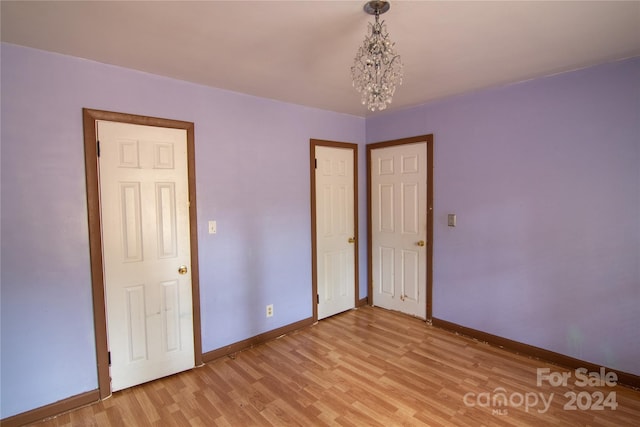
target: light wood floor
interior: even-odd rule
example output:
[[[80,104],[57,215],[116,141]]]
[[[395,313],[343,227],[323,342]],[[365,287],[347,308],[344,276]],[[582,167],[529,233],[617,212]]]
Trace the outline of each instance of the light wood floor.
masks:
[[[574,374],[566,387],[536,386],[536,368],[549,368],[551,373],[570,372],[565,369],[521,356],[429,326],[418,320],[378,308],[364,307],[321,321],[316,325],[190,371],[116,393],[105,401],[32,425],[41,426],[276,426],[290,425],[313,426],[331,425],[346,426],[534,426],[640,426],[640,392],[624,387],[577,387]],[[617,408],[600,410],[564,409],[572,392],[579,396],[580,405],[595,404],[599,393],[615,393]],[[493,398],[501,393],[507,398],[506,403]],[[540,396],[551,403],[546,411]],[[534,405],[534,394],[539,401]]]

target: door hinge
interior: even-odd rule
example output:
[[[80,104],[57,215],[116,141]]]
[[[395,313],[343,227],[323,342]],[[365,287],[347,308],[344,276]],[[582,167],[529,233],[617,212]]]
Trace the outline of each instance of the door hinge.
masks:
[[[111,353],[109,350],[108,355],[108,365],[111,366]]]
[[[317,158],[315,158],[314,161],[314,168],[317,169]]]
[[[97,157],[100,157],[100,142],[101,141],[97,140],[97,148],[96,146],[97,152]]]
[[[318,305],[320,301],[319,297],[319,294],[317,294],[317,303]]]

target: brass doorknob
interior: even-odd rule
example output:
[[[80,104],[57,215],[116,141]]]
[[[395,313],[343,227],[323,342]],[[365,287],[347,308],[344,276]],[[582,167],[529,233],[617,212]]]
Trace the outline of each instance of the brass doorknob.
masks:
[[[348,239],[348,243],[355,243],[356,240],[355,237],[352,237]]]
[[[182,275],[186,274],[188,270],[187,266],[185,265],[181,265],[178,269],[178,273]]]
[[[417,241],[417,245],[421,247],[424,247],[425,245],[425,241],[421,240],[418,243]]]

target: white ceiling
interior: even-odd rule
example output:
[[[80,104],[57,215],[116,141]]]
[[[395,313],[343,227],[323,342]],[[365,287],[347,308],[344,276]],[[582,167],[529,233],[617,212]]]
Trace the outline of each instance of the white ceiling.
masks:
[[[360,116],[368,115],[351,83],[350,66],[372,18],[363,11],[364,1],[104,1],[1,1],[1,41],[70,55],[247,94]],[[404,84],[398,88],[390,109],[398,109],[461,93],[520,81],[618,59],[640,55],[640,2],[532,1],[491,2],[477,1],[394,1],[383,18],[404,64]]]

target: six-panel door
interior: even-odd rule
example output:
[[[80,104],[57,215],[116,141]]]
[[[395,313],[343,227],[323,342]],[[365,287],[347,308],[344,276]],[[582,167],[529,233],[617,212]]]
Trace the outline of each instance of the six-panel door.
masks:
[[[399,311],[426,319],[426,260],[427,214],[426,188],[427,184],[427,142],[415,143],[371,149],[371,208],[373,305]]]
[[[194,353],[190,258],[186,130],[173,129],[103,121],[99,121],[97,127],[100,150],[99,165],[104,271],[109,350],[111,354],[112,392],[188,369],[194,367]]]
[[[355,304],[355,239],[354,216],[354,155],[352,149],[323,146],[316,146],[316,225],[317,259],[318,315],[318,320],[353,308]]]

